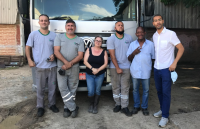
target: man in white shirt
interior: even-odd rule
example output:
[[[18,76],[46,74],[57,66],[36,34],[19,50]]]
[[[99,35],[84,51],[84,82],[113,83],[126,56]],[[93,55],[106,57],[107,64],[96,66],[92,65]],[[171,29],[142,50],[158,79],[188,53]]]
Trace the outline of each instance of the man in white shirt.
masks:
[[[171,77],[171,71],[174,71],[176,67],[179,60],[183,54],[184,50],[184,48],[177,36],[175,32],[167,29],[163,26],[164,22],[163,17],[158,14],[153,16],[153,24],[157,30],[154,34],[153,36],[153,40],[155,47],[155,54],[154,73],[154,78],[158,96],[160,104],[160,111],[154,114],[154,117],[162,117],[159,123],[160,128],[161,127],[165,127],[167,125],[168,121],[170,105],[171,97],[171,82],[172,84]],[[175,46],[178,50],[178,52],[175,59],[174,58],[174,54]]]

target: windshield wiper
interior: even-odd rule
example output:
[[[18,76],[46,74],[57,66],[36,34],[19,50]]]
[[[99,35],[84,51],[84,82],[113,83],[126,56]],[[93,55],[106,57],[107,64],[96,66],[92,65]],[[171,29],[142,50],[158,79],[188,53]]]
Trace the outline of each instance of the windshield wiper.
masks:
[[[65,16],[63,17],[58,17],[50,18],[50,20],[66,20],[71,19],[71,17]]]

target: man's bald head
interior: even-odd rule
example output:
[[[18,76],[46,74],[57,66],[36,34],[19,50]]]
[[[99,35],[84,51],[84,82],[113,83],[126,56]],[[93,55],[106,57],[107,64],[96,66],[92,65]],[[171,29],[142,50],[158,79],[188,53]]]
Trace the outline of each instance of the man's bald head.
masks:
[[[144,33],[145,31],[145,29],[141,26],[140,26],[136,28],[136,34],[138,29],[142,29]]]

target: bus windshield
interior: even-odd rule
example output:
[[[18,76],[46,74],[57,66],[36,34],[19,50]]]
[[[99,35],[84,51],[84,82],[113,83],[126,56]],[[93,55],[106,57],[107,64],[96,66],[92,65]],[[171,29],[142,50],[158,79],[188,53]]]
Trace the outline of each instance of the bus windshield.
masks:
[[[33,19],[39,19],[39,15],[42,14],[47,14],[51,20],[66,20],[70,18],[74,20],[85,21],[132,21],[136,21],[136,6],[135,0],[33,0]]]

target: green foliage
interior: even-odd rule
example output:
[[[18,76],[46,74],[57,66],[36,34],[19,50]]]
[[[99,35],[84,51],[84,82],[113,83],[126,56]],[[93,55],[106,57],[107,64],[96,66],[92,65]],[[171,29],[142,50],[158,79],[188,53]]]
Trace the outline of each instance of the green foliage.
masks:
[[[121,14],[119,13],[123,12],[124,9],[129,5],[132,0],[113,0],[113,2],[115,6],[117,13],[116,15]]]
[[[184,4],[186,8],[193,7],[195,7],[200,6],[200,0],[162,0],[160,1],[166,5],[175,5],[180,2],[184,2],[182,3]]]

